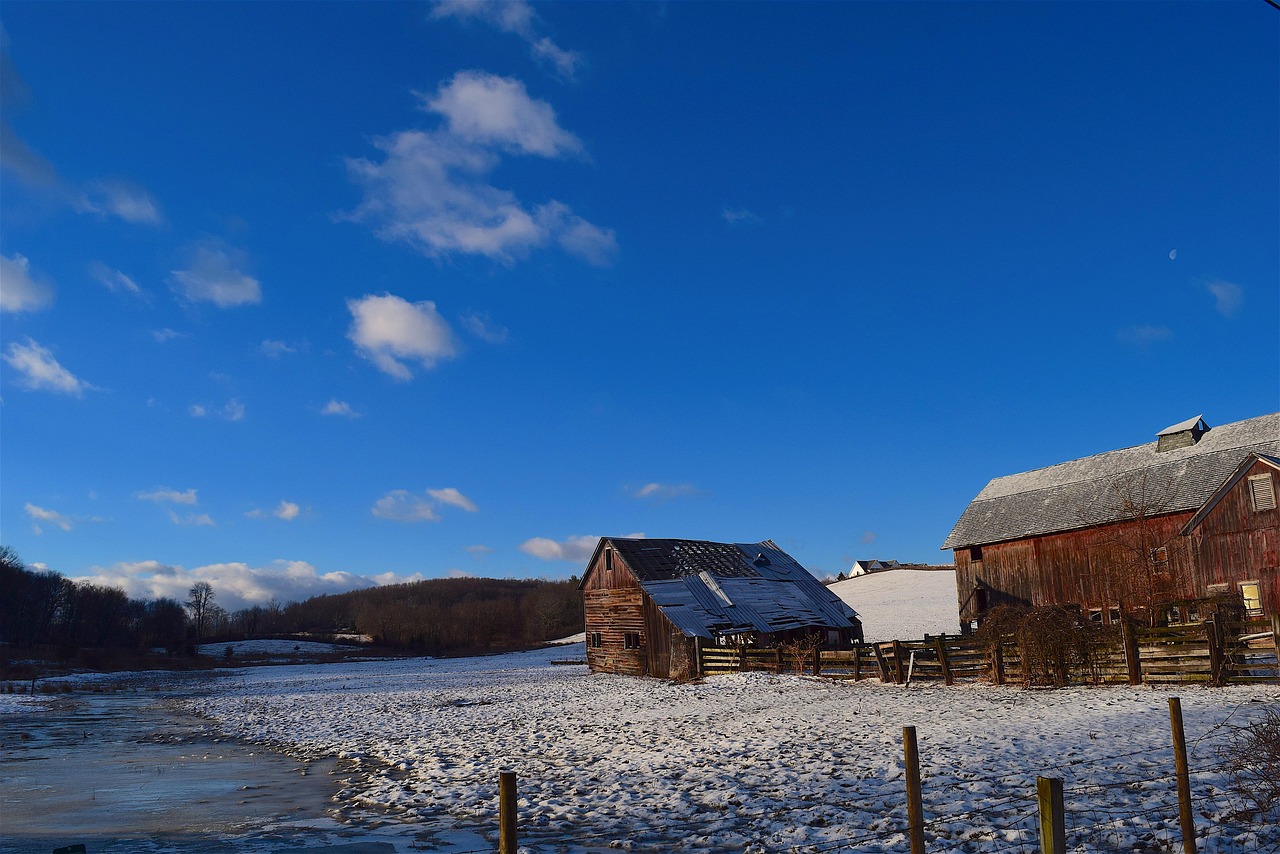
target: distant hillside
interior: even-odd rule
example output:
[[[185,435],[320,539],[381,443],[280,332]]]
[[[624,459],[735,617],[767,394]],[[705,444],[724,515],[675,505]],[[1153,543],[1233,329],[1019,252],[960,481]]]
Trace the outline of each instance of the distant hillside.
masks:
[[[833,583],[827,587],[861,615],[866,640],[917,639],[926,634],[959,633],[956,579],[954,570],[893,569],[868,574]]]

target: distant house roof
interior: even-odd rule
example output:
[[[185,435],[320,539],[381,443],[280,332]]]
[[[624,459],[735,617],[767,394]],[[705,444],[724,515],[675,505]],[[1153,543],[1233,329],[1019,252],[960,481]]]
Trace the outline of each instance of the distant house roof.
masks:
[[[695,540],[602,538],[598,549],[611,546],[631,570],[640,585],[669,620],[687,636],[713,637],[750,631],[771,633],[808,627],[847,628],[860,626],[856,613],[796,561],[769,539],[759,543],[729,544]]]
[[[1199,416],[1161,431],[1162,436],[1193,431],[1200,435],[1195,443],[1157,452],[1159,441],[1091,456],[1027,472],[992,479],[965,510],[941,548],[951,549],[987,544],[1111,523],[1125,519],[1125,500],[1141,504],[1147,516],[1198,509],[1252,452],[1280,456],[1280,412],[1207,429]]]

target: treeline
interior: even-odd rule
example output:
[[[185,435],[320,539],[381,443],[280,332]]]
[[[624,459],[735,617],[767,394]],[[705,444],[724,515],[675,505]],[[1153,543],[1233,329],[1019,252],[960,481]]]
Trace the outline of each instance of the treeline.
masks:
[[[132,599],[118,588],[74,582],[54,571],[28,569],[9,546],[0,546],[0,639],[19,647],[51,645],[68,654],[80,648],[164,648],[172,653],[183,649],[188,639],[187,613],[182,604],[170,598],[147,601]]]
[[[566,636],[584,630],[583,611],[576,578],[560,581],[469,578],[427,580],[321,596],[285,606],[279,620],[293,632],[327,632],[350,630],[371,636],[375,642],[392,647],[435,655],[518,647]]]
[[[195,644],[269,635],[334,635],[346,633],[368,635],[380,646],[434,655],[518,648],[583,631],[583,613],[576,578],[560,581],[465,578],[429,580],[321,596],[283,606],[276,601],[229,612],[216,603],[214,590],[207,582],[194,583],[184,603],[173,599],[139,600],[116,588],[73,581],[54,571],[28,568],[11,548],[0,545],[0,640],[18,647],[53,646],[65,657],[82,648],[163,649],[171,653],[195,654]]]

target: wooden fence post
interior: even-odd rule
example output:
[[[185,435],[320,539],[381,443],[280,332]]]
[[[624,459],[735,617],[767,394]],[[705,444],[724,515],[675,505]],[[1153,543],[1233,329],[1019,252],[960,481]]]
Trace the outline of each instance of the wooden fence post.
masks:
[[[776,652],[776,673],[781,674],[784,672],[784,654],[781,644],[774,648]]]
[[[903,726],[904,761],[906,776],[909,835],[911,854],[924,854],[924,825],[919,758],[915,726]]]
[[[1065,854],[1066,848],[1063,787],[1062,778],[1037,777],[1037,794],[1039,806],[1039,829],[1041,854]]]
[[[1210,668],[1210,683],[1214,685],[1221,685],[1225,680],[1226,672],[1222,644],[1222,636],[1219,630],[1219,623],[1215,620],[1208,620],[1203,624],[1208,648]]]
[[[900,641],[895,639],[892,643],[894,655],[894,661],[893,661],[896,683],[901,685],[904,681],[904,676],[902,664],[902,646]]]
[[[991,673],[993,684],[997,686],[1003,685],[1005,681],[1005,677],[1003,657],[1003,645],[998,640],[991,652],[990,659]]]
[[[516,800],[517,796],[516,776],[514,772],[505,771],[500,773],[499,798],[499,854],[516,854],[517,848]]]
[[[813,675],[817,677],[821,675],[821,653],[819,648],[815,646],[812,656]]]
[[[885,658],[878,642],[872,645],[872,649],[874,653],[880,673],[880,678],[883,683],[888,684],[891,680],[888,664]]]
[[[861,642],[855,642],[853,649],[854,675],[854,682],[858,681],[861,677],[860,673],[861,669],[861,656],[862,646]],[[1277,649],[1280,650],[1280,644],[1277,644]]]
[[[1143,680],[1139,647],[1135,628],[1129,621],[1121,621],[1121,633],[1122,647],[1125,658],[1128,683],[1132,685],[1140,685]]]
[[[1197,848],[1194,819],[1191,797],[1188,760],[1180,701],[1180,697],[1170,697],[1168,701],[1171,723],[1179,804],[1179,814],[1184,854],[1196,854]]]
[[[705,677],[705,669],[703,651],[703,638],[699,636],[695,636],[694,640],[695,658],[695,677],[701,679]]]
[[[941,668],[944,679],[946,685],[952,685],[954,681],[946,648],[945,633],[934,639],[934,645]]]
[[[1271,627],[1273,646],[1277,661],[1276,670],[1276,675],[1280,677],[1280,613],[1273,613],[1271,616]]]

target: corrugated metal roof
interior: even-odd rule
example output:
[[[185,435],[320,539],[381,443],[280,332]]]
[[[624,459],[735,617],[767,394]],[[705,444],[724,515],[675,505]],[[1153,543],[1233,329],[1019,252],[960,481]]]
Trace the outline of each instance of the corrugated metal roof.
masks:
[[[1125,502],[1139,503],[1148,515],[1196,510],[1250,453],[1280,454],[1280,412],[1211,428],[1193,445],[1157,453],[1157,442],[1109,452],[1027,472],[993,479],[967,507],[941,548],[950,549],[1001,542],[1114,522],[1127,518]],[[1167,429],[1161,433],[1198,422],[1200,418]]]
[[[770,633],[805,627],[846,629],[859,626],[857,613],[824,586],[800,564],[770,541],[750,544],[728,544],[693,540],[605,538],[604,545],[612,547],[634,574],[643,589],[677,628],[687,635],[710,638],[747,631]]]

